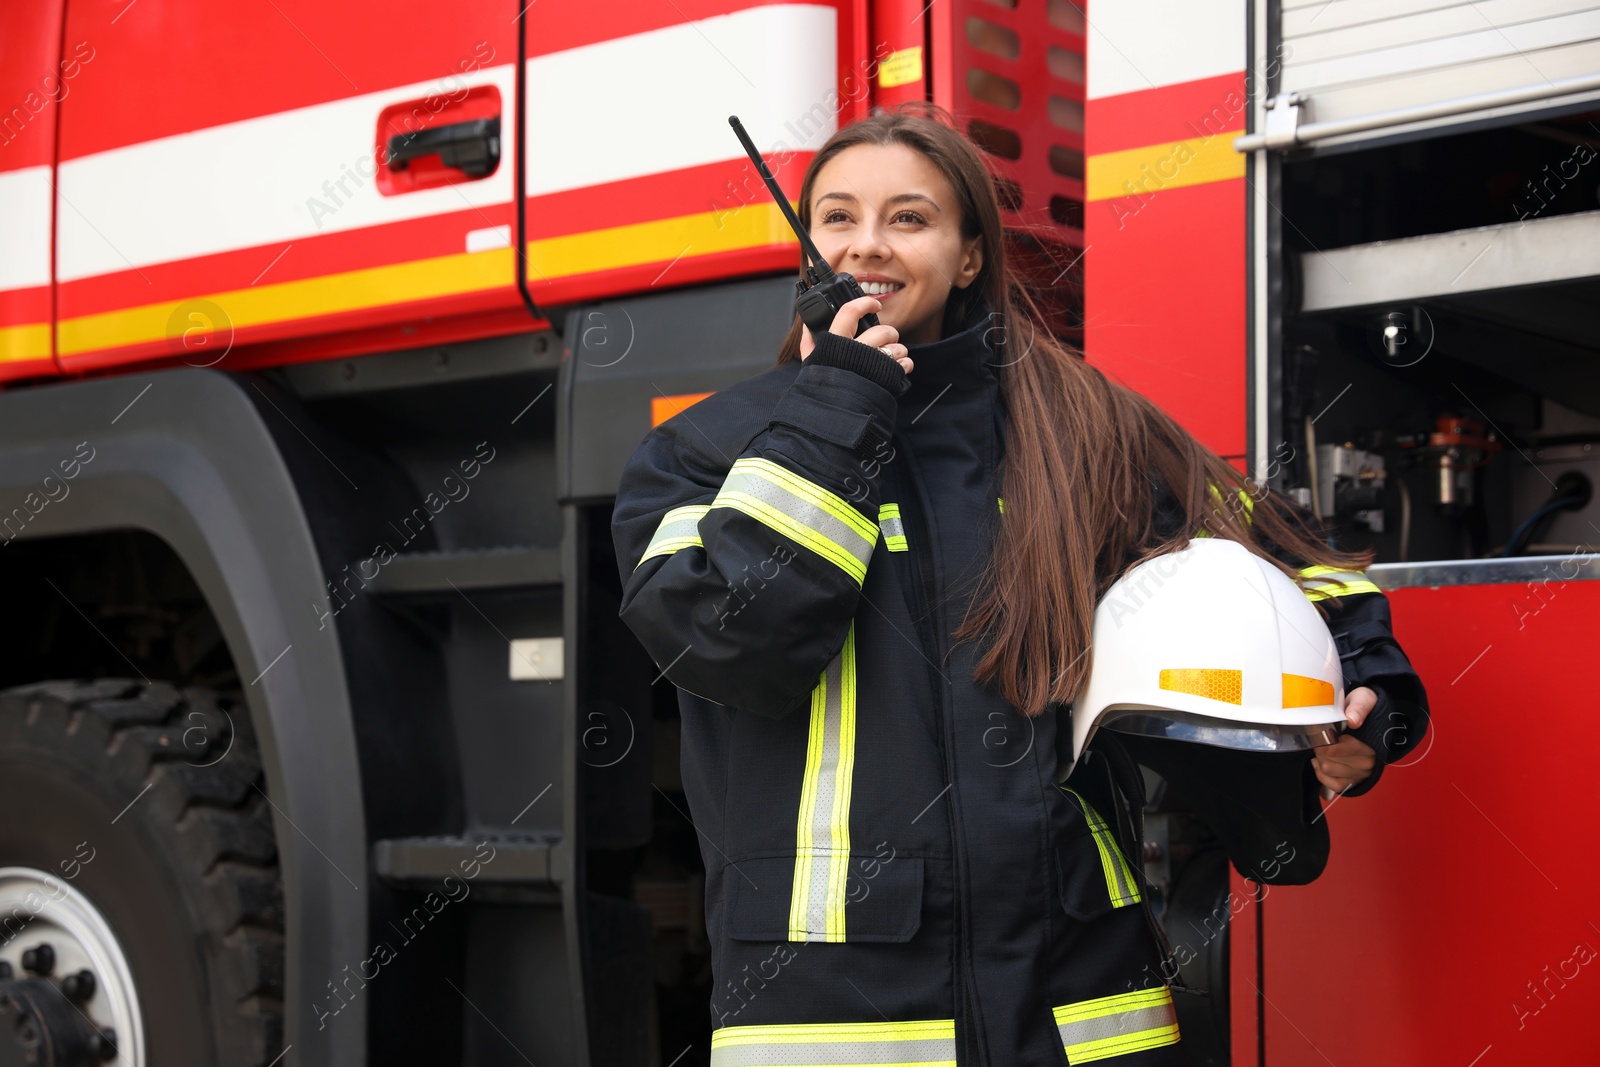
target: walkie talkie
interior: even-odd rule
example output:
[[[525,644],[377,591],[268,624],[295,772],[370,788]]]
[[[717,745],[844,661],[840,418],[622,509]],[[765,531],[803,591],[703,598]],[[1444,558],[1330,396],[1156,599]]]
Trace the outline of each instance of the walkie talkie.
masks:
[[[734,130],[800,242],[806,261],[805,278],[797,281],[796,311],[814,336],[829,330],[840,307],[846,302],[866,295],[852,274],[834,272],[805,231],[737,116],[730,116],[729,121]],[[880,323],[875,313],[868,313],[859,320],[856,335]]]

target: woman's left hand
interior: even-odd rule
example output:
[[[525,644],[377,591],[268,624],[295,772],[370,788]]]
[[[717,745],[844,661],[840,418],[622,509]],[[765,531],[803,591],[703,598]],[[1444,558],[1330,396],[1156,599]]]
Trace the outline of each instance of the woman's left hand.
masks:
[[[1316,746],[1312,763],[1317,779],[1335,795],[1363,781],[1371,775],[1376,765],[1376,751],[1349,732],[1345,732],[1332,744]],[[1359,727],[1377,703],[1377,694],[1370,687],[1353,688],[1346,696],[1345,711],[1350,727]],[[1332,799],[1326,790],[1323,797]]]

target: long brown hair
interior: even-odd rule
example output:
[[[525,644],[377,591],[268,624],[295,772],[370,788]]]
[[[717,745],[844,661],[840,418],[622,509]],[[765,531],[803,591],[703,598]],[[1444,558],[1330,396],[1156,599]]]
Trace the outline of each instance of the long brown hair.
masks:
[[[952,289],[945,311],[943,337],[963,323],[980,298],[1000,314],[989,336],[999,356],[997,374],[1008,427],[1001,476],[1004,513],[979,591],[954,638],[993,638],[974,675],[979,681],[994,684],[1009,702],[1030,716],[1073,700],[1088,678],[1093,617],[1100,596],[1127,568],[1152,557],[1182,549],[1197,530],[1239,542],[1298,581],[1298,571],[1272,557],[1263,539],[1310,564],[1357,570],[1371,562],[1373,552],[1349,553],[1333,549],[1293,511],[1276,507],[1276,499],[1199,441],[1145,396],[1111,379],[1084,359],[1078,349],[1053,335],[1025,276],[1008,262],[996,186],[979,150],[955,126],[948,111],[936,104],[913,102],[838,129],[812,159],[801,182],[798,217],[809,230],[815,177],[832,157],[855,144],[902,144],[921,152],[946,176],[959,202],[963,238],[982,235],[983,267],[968,288]],[[1159,541],[1156,534],[1151,472],[1171,490],[1184,516],[1178,533]],[[778,363],[798,359],[802,326],[797,315],[780,349]]]

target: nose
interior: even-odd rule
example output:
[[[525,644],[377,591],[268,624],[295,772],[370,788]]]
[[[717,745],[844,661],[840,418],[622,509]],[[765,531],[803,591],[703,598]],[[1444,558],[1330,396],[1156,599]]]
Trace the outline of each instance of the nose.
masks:
[[[847,254],[852,263],[886,260],[892,257],[892,250],[887,238],[888,232],[887,223],[874,212],[869,211],[861,222],[855,229],[850,240]]]

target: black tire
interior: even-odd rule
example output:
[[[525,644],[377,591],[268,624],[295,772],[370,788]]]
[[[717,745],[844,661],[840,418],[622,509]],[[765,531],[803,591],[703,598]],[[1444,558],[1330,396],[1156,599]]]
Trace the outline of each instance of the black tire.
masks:
[[[284,907],[272,818],[254,734],[243,703],[208,690],[120,679],[39,682],[0,693],[0,866],[26,866],[52,873],[86,895],[108,920],[129,963],[142,1013],[147,1063],[183,1067],[265,1067],[283,1050]]]

